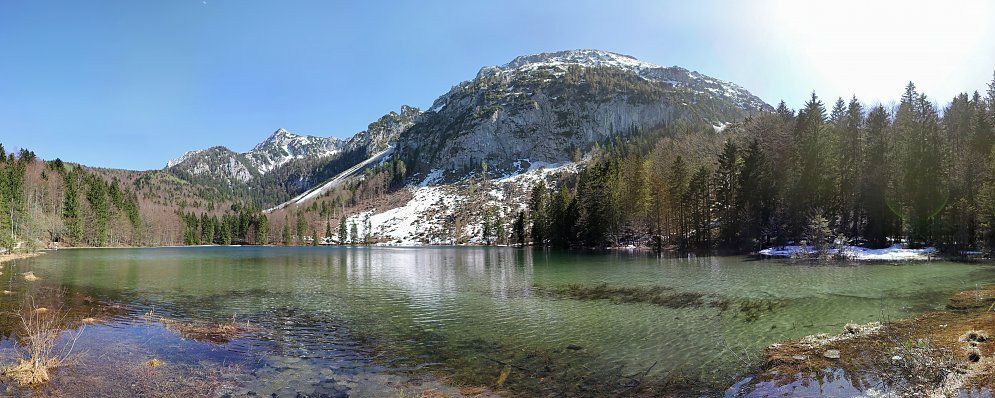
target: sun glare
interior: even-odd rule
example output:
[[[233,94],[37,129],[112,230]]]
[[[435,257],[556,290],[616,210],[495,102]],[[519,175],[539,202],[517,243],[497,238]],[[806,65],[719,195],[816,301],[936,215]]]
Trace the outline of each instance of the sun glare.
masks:
[[[791,46],[789,53],[798,58],[792,61],[802,64],[810,73],[816,89],[833,96],[856,94],[860,99],[871,102],[896,97],[898,92],[910,80],[936,101],[944,103],[957,93],[940,91],[948,87],[976,87],[990,79],[995,57],[995,44],[991,40],[993,8],[992,3],[981,1],[937,2],[915,6],[909,2],[874,2],[849,0],[829,2],[807,2],[791,1],[766,3],[763,13],[773,19],[765,26],[773,31],[767,36],[778,38],[782,45]],[[978,51],[985,48],[993,51]]]

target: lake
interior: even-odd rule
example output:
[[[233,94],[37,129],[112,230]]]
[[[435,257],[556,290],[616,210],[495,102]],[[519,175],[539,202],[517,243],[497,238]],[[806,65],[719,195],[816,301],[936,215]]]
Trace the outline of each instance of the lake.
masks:
[[[98,314],[97,323],[86,327],[79,341],[80,367],[60,369],[52,379],[55,387],[72,388],[58,378],[86,377],[92,388],[122,388],[102,369],[157,358],[195,377],[216,377],[222,387],[206,395],[258,395],[382,396],[411,385],[459,394],[458,386],[495,386],[525,395],[563,391],[567,395],[619,394],[656,380],[681,380],[717,395],[742,378],[766,345],[811,334],[840,332],[845,324],[887,321],[941,308],[952,293],[995,282],[995,268],[985,265],[940,262],[903,264],[815,265],[740,257],[668,257],[645,253],[593,254],[510,248],[197,247],[193,248],[63,250],[4,264],[2,277],[9,294],[0,297],[0,311],[15,312],[29,295],[73,314]],[[149,321],[149,313],[178,322],[230,322],[247,325],[246,334],[219,343],[187,338],[165,323]],[[689,298],[679,302],[652,302],[582,294],[613,289],[660,293],[661,297]],[[9,362],[17,321],[9,316],[0,325],[4,338],[0,351]],[[42,279],[30,283],[18,274],[30,271]],[[211,368],[212,375],[199,374],[197,368]],[[142,378],[147,371],[130,369]]]

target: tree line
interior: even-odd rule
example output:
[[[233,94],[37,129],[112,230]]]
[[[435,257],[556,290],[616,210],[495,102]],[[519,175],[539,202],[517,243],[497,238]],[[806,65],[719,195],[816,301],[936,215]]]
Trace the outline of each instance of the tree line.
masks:
[[[948,252],[979,249],[995,251],[995,91],[995,78],[984,93],[960,94],[942,109],[909,83],[896,106],[865,105],[856,98],[836,100],[829,110],[815,93],[796,113],[782,101],[774,112],[755,113],[742,122],[722,128],[678,123],[661,128],[654,143],[613,140],[595,149],[595,156],[578,175],[534,187],[526,212],[517,215],[514,228],[517,242],[560,247],[580,246],[599,247],[628,244],[694,250],[754,251],[766,246],[818,241],[881,247],[903,242],[913,247],[934,245]]]
[[[65,163],[58,159],[46,162],[39,161],[33,152],[22,148],[16,153],[8,153],[0,144],[0,232],[0,248],[8,252],[19,246],[29,250],[39,248],[43,242],[65,243],[80,246],[140,245],[142,221],[137,195],[116,178],[105,178],[98,174],[74,164]]]
[[[245,205],[236,203],[220,215],[216,214],[185,212],[181,209],[177,213],[181,221],[183,234],[183,245],[230,245],[235,244],[242,245],[269,244],[269,220],[259,209],[252,205]]]

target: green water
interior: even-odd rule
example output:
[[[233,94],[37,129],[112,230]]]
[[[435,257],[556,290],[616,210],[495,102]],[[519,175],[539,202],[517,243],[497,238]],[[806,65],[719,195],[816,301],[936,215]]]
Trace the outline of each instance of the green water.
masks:
[[[285,358],[302,358],[317,368],[331,368],[336,372],[392,372],[392,368],[446,371],[470,360],[500,356],[511,359],[516,352],[551,351],[571,356],[567,346],[580,346],[574,360],[593,370],[622,366],[633,371],[652,367],[651,377],[681,372],[720,386],[733,384],[765,345],[816,333],[840,331],[844,324],[895,319],[942,308],[951,293],[995,282],[995,270],[991,266],[940,262],[894,265],[809,266],[777,261],[754,261],[744,257],[667,258],[648,254],[580,254],[504,248],[215,248],[65,250],[13,263],[3,275],[8,290],[23,292],[27,283],[15,274],[30,271],[42,278],[41,283],[92,296],[103,302],[121,303],[137,310],[104,323],[108,333],[143,333],[128,318],[148,309],[179,319],[218,321],[235,317],[258,326],[257,332],[223,347],[222,351],[278,363]],[[619,287],[661,286],[727,300],[727,308],[704,305],[675,309],[651,304],[572,299],[547,293],[570,284]],[[774,303],[773,309],[748,317],[739,307],[744,301]],[[252,385],[287,384],[277,376],[260,376],[258,371]]]

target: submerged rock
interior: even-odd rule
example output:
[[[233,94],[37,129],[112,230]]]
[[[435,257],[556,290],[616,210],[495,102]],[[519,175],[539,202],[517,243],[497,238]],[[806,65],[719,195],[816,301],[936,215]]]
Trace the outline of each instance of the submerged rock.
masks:
[[[831,349],[833,350],[828,350],[824,352],[823,356],[829,359],[839,359],[840,357],[840,352],[839,350]]]

